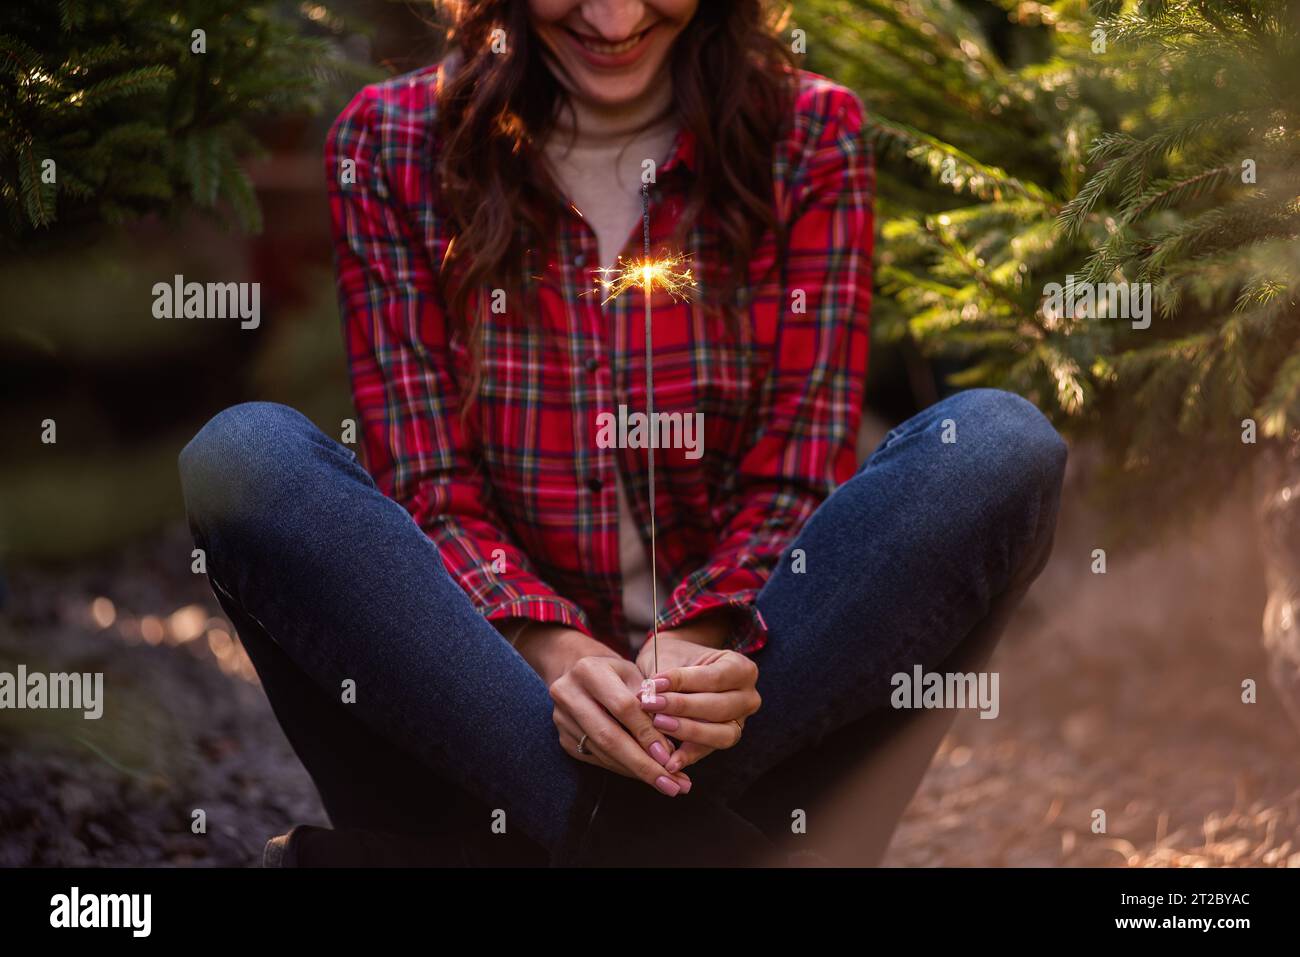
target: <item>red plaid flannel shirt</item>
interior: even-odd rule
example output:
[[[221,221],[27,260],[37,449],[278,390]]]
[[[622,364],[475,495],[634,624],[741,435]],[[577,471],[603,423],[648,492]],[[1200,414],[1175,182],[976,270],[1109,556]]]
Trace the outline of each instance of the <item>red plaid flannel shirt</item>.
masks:
[[[462,426],[461,397],[468,370],[466,345],[451,332],[436,276],[454,234],[439,200],[434,165],[437,66],[364,88],[338,118],[327,141],[326,160],[340,299],[354,400],[362,423],[364,461],[382,491],[405,507],[436,545],[448,571],[489,621],[517,617],[572,626],[627,654],[619,558],[616,471],[648,543],[647,450],[597,447],[597,414],[646,408],[643,300],[638,289],[602,307],[595,235],[572,206],[524,280],[525,303],[512,302],[487,325],[481,397]],[[857,96],[821,77],[801,71],[792,128],[773,149],[777,207],[790,232],[786,268],[769,274],[776,246],[768,235],[752,260],[740,342],[713,313],[658,293],[652,301],[655,411],[704,414],[703,456],[688,460],[683,449],[658,449],[656,455],[658,576],[668,594],[657,625],[668,630],[716,608],[740,608],[730,646],[749,653],[764,646],[768,632],[754,599],[800,528],[829,493],[852,475],[868,353],[874,175]],[[692,176],[693,140],[683,132],[659,170],[651,198],[652,247],[667,250]],[[697,278],[713,275],[720,251],[707,213],[690,232],[685,249]],[[638,223],[624,254],[639,258],[642,232]]]

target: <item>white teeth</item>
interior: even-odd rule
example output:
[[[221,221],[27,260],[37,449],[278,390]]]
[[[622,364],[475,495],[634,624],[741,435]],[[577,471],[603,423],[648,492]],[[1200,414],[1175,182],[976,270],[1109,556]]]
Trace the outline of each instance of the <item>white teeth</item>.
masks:
[[[602,55],[616,55],[629,50],[636,46],[641,41],[642,33],[622,42],[613,44],[600,41],[595,41],[580,37],[579,39],[583,46],[592,51]]]

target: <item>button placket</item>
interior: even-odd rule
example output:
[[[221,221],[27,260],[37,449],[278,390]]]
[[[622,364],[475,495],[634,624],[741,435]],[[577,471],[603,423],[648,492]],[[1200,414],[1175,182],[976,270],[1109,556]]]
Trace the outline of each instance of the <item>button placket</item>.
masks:
[[[592,457],[592,468],[584,479],[592,508],[610,516],[609,520],[601,522],[600,546],[607,572],[607,601],[617,635],[621,614],[619,532],[611,513],[617,514],[613,507],[618,449],[602,448],[596,445]],[[606,309],[592,265],[586,274],[592,294],[584,296],[587,350],[581,366],[591,382],[583,392],[592,397],[595,413],[615,412],[612,402],[614,369],[610,353],[615,345],[608,335],[612,318]],[[587,237],[585,250],[574,258],[575,264],[596,263],[593,233]],[[618,309],[614,303],[609,308]]]

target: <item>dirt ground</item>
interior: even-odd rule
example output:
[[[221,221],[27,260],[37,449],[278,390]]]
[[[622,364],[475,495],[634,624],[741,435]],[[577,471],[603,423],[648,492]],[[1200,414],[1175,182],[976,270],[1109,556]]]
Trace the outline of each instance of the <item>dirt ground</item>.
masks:
[[[990,665],[1000,673],[1001,713],[995,721],[961,714],[903,820],[885,863],[898,866],[1300,866],[1300,743],[1269,683],[1259,633],[1265,591],[1248,501],[1228,503],[1208,526],[1154,549],[1107,546],[1072,477],[1053,560],[1027,599]],[[179,526],[108,560],[61,569],[8,570],[8,604],[0,625],[0,669],[105,671],[111,683],[110,707],[97,723],[52,712],[0,711],[0,865],[253,865],[266,838],[294,823],[325,820],[311,783],[285,742],[242,652],[203,579],[189,574],[189,538]],[[1107,548],[1107,574],[1091,573],[1092,549]],[[1241,681],[1258,681],[1259,703],[1241,703]],[[1092,832],[1096,809],[1106,812],[1106,834]],[[206,834],[192,831],[196,809],[206,816]]]
[[[1206,524],[1155,547],[1108,547],[1096,514],[1080,504],[1080,476],[1071,473],[1052,560],[1026,599],[989,666],[1000,673],[1001,713],[997,720],[980,720],[974,712],[961,713],[906,814],[884,863],[897,866],[1300,866],[1300,739],[1266,676],[1267,664],[1260,636],[1266,588],[1249,501],[1229,502]],[[1258,683],[1258,704],[1242,703],[1242,682],[1251,677]],[[1107,574],[1092,574],[1093,549],[1106,549]],[[1093,833],[1093,812],[1105,811],[1106,833]]]

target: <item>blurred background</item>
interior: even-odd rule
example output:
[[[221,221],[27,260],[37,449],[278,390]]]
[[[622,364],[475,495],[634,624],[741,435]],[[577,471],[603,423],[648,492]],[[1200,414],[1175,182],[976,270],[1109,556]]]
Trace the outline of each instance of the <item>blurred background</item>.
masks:
[[[1295,760],[1300,561],[1296,222],[1295,25],[1289,3],[806,2],[774,6],[777,26],[812,68],[854,88],[868,105],[879,163],[877,301],[863,456],[889,426],[958,386],[994,384],[1032,397],[1069,436],[1073,452],[1056,553],[995,657],[1003,698],[998,721],[960,716],[907,814],[886,863],[900,865],[1300,866],[1300,767]],[[175,463],[180,448],[213,413],[242,400],[265,399],[296,406],[332,435],[351,414],[331,265],[321,148],[329,121],[361,85],[436,61],[443,46],[435,5],[362,0],[314,3],[122,0],[114,5],[10,3],[0,15],[0,239],[0,671],[105,671],[106,715],[93,723],[69,712],[0,710],[0,865],[253,865],[267,837],[324,815],[257,687],[256,678],[202,576],[193,574]],[[152,285],[180,273],[188,280],[261,283],[261,324],[154,319]],[[1097,312],[1066,318],[1043,310],[1043,285],[1070,275],[1153,283],[1158,306],[1151,331]],[[205,810],[207,833],[191,831],[193,810]],[[1106,810],[1106,832],[1093,831],[1094,810]]]

